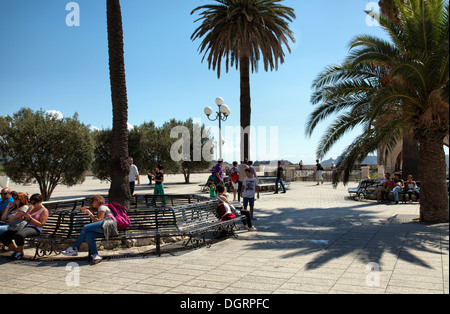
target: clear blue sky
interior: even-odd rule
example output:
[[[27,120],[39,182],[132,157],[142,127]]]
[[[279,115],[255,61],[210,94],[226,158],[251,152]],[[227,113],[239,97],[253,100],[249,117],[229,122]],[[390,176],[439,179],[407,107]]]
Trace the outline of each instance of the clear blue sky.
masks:
[[[100,128],[111,128],[112,118],[108,63],[105,0],[78,0],[80,11],[80,27],[66,26],[66,5],[70,0],[0,0],[0,106],[2,115],[11,115],[23,107],[47,110],[58,110],[65,116],[79,115],[79,121]],[[198,24],[193,24],[197,16],[191,16],[190,11],[212,0],[175,0],[169,1],[133,0],[121,1],[123,14],[126,70],[129,107],[129,123],[135,125],[152,120],[159,125],[172,118],[183,120],[200,117],[207,126],[217,125],[206,119],[202,111],[205,106],[213,106],[216,97],[222,96],[233,113],[225,125],[239,126],[239,74],[233,67],[228,74],[223,73],[221,79],[202,62],[197,50],[200,42],[191,42],[190,37]],[[310,102],[312,80],[328,65],[341,62],[348,53],[348,43],[355,35],[365,33],[385,36],[380,28],[367,26],[365,10],[369,0],[285,0],[284,5],[294,8],[297,18],[291,27],[295,33],[296,43],[292,45],[292,52],[276,72],[261,72],[251,75],[252,123],[258,127],[278,126],[279,144],[279,157],[296,162],[302,159],[305,163],[314,163],[317,143],[327,124],[320,126],[312,138],[305,138],[304,124],[313,108]],[[351,140],[336,144],[329,157],[336,157]]]

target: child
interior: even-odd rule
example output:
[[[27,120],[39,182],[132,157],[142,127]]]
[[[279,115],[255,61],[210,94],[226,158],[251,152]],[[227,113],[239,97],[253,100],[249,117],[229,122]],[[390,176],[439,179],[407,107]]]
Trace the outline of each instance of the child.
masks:
[[[209,184],[210,192],[210,198],[212,199],[216,199],[216,186],[212,180]]]
[[[225,193],[225,189],[223,186],[219,185],[218,187],[217,185],[217,193],[218,191],[217,199],[218,199],[225,204],[226,208],[226,212],[223,216],[229,213],[233,213],[237,216],[245,215],[247,219],[243,221],[244,226],[247,230],[251,231],[255,231],[257,230],[252,224],[252,223],[249,210],[238,210],[232,205],[228,199],[227,193]],[[224,217],[220,217],[221,219]]]
[[[250,169],[245,169],[245,172],[246,176],[244,179],[242,187],[243,203],[243,204],[246,211],[249,204],[250,208],[250,214],[252,219],[257,220],[253,216],[255,196],[255,192],[257,192],[257,199],[261,198],[260,197],[260,191],[258,183],[258,181],[253,175]]]

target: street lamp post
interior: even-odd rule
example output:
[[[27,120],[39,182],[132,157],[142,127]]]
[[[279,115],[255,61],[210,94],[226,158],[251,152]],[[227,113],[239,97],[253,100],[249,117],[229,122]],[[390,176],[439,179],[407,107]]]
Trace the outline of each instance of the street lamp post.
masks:
[[[216,117],[214,118],[209,117],[213,114],[213,109],[209,106],[204,109],[204,112],[210,121],[219,121],[219,159],[222,160],[222,140],[221,127],[222,121],[225,122],[228,118],[231,113],[231,112],[228,106],[224,104],[224,102],[223,98],[219,97],[215,100],[216,105],[220,108],[218,112],[216,112]]]

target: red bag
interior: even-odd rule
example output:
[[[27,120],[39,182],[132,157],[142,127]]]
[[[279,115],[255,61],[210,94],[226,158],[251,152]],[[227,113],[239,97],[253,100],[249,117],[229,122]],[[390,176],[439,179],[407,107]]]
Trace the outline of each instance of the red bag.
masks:
[[[218,208],[218,215],[222,221],[224,221],[231,220],[236,218],[236,215],[228,211],[225,205],[225,203],[221,203]]]

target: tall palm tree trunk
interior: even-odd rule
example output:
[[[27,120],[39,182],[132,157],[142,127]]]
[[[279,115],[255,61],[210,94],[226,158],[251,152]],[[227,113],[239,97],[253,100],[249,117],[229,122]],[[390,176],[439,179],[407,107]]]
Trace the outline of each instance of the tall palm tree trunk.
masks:
[[[111,184],[109,192],[109,201],[121,204],[128,208],[130,196],[131,198],[128,179],[129,170],[128,153],[128,128],[127,124],[128,118],[128,107],[124,55],[123,30],[121,9],[119,0],[107,0],[107,14],[108,36],[110,77],[113,114],[113,123],[111,151]]]
[[[442,136],[425,136],[419,137],[420,148],[419,152],[420,170],[421,177],[420,204],[420,215],[421,221],[428,223],[449,223],[449,204],[447,187],[446,182],[446,173],[442,169],[446,168],[445,153],[443,149],[443,140],[447,133],[443,131]]]
[[[414,137],[414,131],[405,130],[403,134],[403,145],[402,152],[403,150],[402,159],[402,172],[403,178],[405,181],[408,175],[413,175],[414,180],[420,180],[419,163],[419,146],[417,141]]]
[[[251,107],[250,84],[250,61],[249,57],[240,57],[240,105],[241,137],[241,159],[244,160],[244,158],[250,159],[250,136],[251,114]]]

